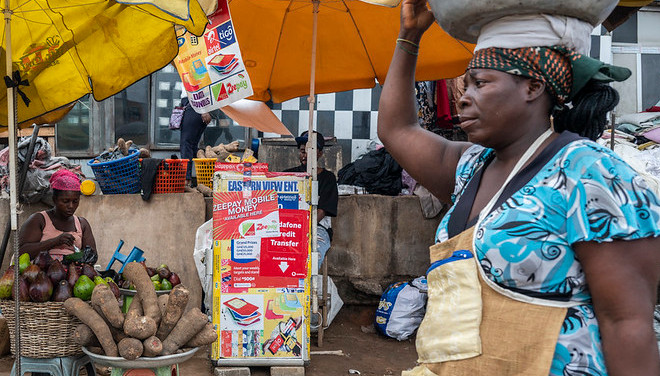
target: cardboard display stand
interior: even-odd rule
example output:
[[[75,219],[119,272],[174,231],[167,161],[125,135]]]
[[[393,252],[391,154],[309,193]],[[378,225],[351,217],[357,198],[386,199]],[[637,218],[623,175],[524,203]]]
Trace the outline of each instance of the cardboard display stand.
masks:
[[[310,265],[310,200],[311,186],[309,178],[301,174],[268,173],[259,168],[245,170],[242,165],[234,171],[216,171],[214,176],[213,223],[214,256],[213,265],[213,322],[218,332],[218,340],[213,344],[211,357],[218,366],[299,366],[309,359]]]

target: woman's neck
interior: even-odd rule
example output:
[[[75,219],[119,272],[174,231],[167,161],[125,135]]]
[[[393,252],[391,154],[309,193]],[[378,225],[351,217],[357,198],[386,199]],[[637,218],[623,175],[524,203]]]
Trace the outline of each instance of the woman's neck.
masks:
[[[65,214],[61,213],[55,208],[51,208],[50,211],[51,214],[53,218],[62,221],[67,221],[70,217]]]
[[[534,127],[533,129],[519,137],[518,137],[508,144],[498,148],[494,148],[495,154],[495,161],[499,164],[509,165],[514,166],[517,162],[535,141],[550,128],[546,125],[542,127]],[[542,148],[542,144],[539,149],[540,151]],[[551,137],[549,140],[553,139],[555,137]]]

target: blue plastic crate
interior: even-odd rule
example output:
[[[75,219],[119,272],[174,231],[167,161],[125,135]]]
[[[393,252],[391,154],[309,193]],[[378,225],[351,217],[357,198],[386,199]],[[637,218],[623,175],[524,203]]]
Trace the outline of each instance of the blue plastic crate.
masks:
[[[91,168],[101,189],[104,194],[126,194],[139,193],[141,189],[140,178],[139,153],[136,149],[131,149],[128,156],[111,161],[94,163],[95,159],[86,162]]]

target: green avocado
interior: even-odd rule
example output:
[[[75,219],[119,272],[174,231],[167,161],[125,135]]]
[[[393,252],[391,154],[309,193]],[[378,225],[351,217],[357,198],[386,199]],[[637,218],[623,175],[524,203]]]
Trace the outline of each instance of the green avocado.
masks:
[[[78,279],[74,286],[73,290],[74,296],[86,301],[90,300],[95,284],[90,278],[85,275],[81,275]]]
[[[93,281],[95,285],[103,284],[107,285],[108,283],[103,278],[99,276],[95,276]]]
[[[77,262],[81,261],[84,256],[84,252],[73,252],[75,253],[68,254],[63,257],[63,261],[64,261],[67,263],[73,262]]]
[[[170,281],[166,279],[163,279],[161,282],[161,289],[164,290],[171,290],[173,286],[172,285]]]
[[[29,267],[30,263],[30,256],[28,253],[24,253],[20,255],[19,260],[19,272],[22,273]]]

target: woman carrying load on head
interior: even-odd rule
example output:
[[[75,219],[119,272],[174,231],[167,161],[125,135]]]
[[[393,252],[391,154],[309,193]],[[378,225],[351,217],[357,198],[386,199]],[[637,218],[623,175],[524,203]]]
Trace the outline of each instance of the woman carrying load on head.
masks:
[[[625,80],[630,74],[626,69],[610,66],[560,46],[509,48],[488,47],[476,50],[465,76],[466,91],[459,101],[460,126],[467,133],[469,142],[453,142],[418,127],[415,110],[414,79],[417,48],[423,34],[435,19],[423,0],[402,0],[400,34],[380,100],[378,127],[379,138],[404,169],[440,199],[454,204],[438,227],[436,242],[443,242],[479,222],[473,244],[478,263],[488,278],[500,286],[535,298],[576,303],[568,310],[558,337],[550,370],[550,375],[660,375],[660,359],[652,325],[653,312],[660,275],[660,201],[638,174],[615,154],[593,142],[604,130],[607,114],[618,102],[618,93],[604,82]],[[516,164],[533,144],[538,148],[506,186],[490,211],[478,216],[504,184]]]
[[[48,251],[53,258],[61,260],[66,255],[74,252],[75,247],[81,250],[88,246],[96,251],[96,243],[89,222],[84,218],[73,215],[78,207],[81,194],[80,189],[80,180],[76,174],[66,169],[60,169],[51,176],[50,181],[53,196],[54,208],[33,214],[28,219],[21,227],[19,235],[19,253],[29,253],[31,258],[35,257],[42,251]]]

